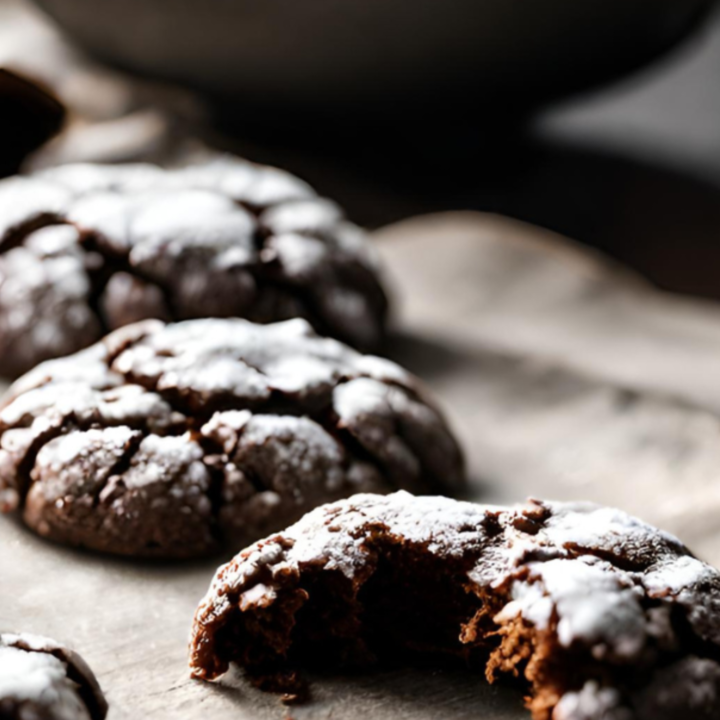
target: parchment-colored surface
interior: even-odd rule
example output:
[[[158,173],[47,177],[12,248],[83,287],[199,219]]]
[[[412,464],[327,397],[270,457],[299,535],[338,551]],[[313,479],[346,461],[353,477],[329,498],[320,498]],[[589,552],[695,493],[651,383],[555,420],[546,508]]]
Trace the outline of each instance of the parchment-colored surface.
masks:
[[[558,498],[587,498],[621,507],[678,534],[702,557],[720,565],[720,307],[661,295],[636,278],[545,232],[502,219],[469,213],[416,219],[378,233],[378,249],[397,288],[399,305],[398,333],[388,349],[393,356],[426,379],[440,399],[467,450],[475,499],[511,503],[530,495]],[[276,699],[248,688],[239,677],[215,686],[189,681],[185,666],[185,649],[191,616],[221,558],[187,565],[138,564],[51,546],[28,533],[17,521],[0,520],[0,629],[29,630],[70,642],[95,668],[111,704],[111,720],[137,717],[230,720],[270,720],[277,718],[340,720],[371,717],[377,720],[463,719],[512,720],[528,717],[517,690],[491,687],[471,672],[424,669],[316,679],[313,704],[287,711]]]

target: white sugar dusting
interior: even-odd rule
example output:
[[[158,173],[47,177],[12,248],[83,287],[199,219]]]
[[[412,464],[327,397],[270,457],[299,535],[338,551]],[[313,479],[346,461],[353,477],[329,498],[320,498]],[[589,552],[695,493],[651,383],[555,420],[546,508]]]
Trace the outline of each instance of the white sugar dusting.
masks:
[[[616,688],[603,687],[596,681],[592,680],[586,682],[580,691],[568,692],[561,698],[553,711],[552,720],[572,720],[596,718],[600,719],[607,718],[611,720],[632,720],[632,716],[629,710],[623,709],[620,692]]]
[[[617,656],[633,657],[641,650],[646,639],[646,623],[644,613],[639,601],[641,594],[634,586],[624,581],[623,574],[618,572],[608,563],[591,558],[572,559],[562,559],[530,564],[531,573],[540,579],[547,595],[551,598],[559,619],[557,630],[559,642],[567,647],[580,640],[588,644],[602,643],[611,647]]]
[[[61,660],[46,652],[42,652],[46,642],[41,638],[33,638],[29,636],[18,637],[4,634],[0,639],[0,698],[19,703],[28,702],[34,703],[39,707],[52,712],[52,717],[58,720],[90,720],[90,713],[78,694],[78,686],[67,677],[67,665]],[[15,646],[20,641],[30,646],[30,650]],[[33,650],[33,644],[37,650]]]
[[[332,232],[336,224],[344,218],[342,212],[335,202],[325,199],[314,198],[288,202],[271,208],[264,212],[261,219],[264,226],[268,227],[274,234],[279,235],[291,233],[322,234]]]
[[[704,562],[690,556],[680,556],[659,564],[644,576],[642,582],[649,592],[661,594],[667,593],[678,594],[705,580],[716,578],[718,573]]]

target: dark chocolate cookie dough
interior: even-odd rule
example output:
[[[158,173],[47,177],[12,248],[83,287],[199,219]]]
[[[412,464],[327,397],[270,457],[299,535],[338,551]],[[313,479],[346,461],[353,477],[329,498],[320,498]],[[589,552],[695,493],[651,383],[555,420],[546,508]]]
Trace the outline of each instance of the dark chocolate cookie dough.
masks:
[[[402,487],[421,493],[452,493],[463,485],[463,464],[458,447],[439,412],[430,405],[416,379],[388,360],[361,354],[335,340],[319,338],[301,318],[262,326],[244,320],[204,319],[166,325],[159,321],[146,321],[120,329],[101,342],[73,356],[44,363],[16,381],[0,409],[0,510],[20,509],[25,522],[38,533],[55,541],[119,554],[182,557],[211,553],[226,541],[238,548],[292,522],[319,504],[363,491],[388,492]]]
[[[300,667],[368,664],[391,656],[431,652],[455,655],[484,669],[489,682],[508,676],[520,678],[527,688],[527,704],[535,720],[709,720],[720,716],[720,572],[693,557],[677,539],[617,510],[581,503],[531,502],[514,510],[431,497],[417,498],[403,492],[387,496],[361,495],[318,508],[289,529],[251,546],[219,570],[195,617],[190,664],[195,678],[214,679],[225,673],[232,662],[241,665],[260,686],[296,695],[304,689],[295,671]]]
[[[107,713],[107,704],[96,679],[89,667],[77,654],[49,639],[32,635],[0,634],[0,717],[4,720],[103,720]]]
[[[98,340],[107,331],[146,318],[177,320],[205,317],[241,317],[263,323],[303,316],[322,334],[335,337],[365,350],[377,347],[383,333],[387,302],[367,243],[359,229],[346,221],[337,205],[318,197],[305,183],[279,170],[228,157],[176,170],[164,170],[152,165],[70,165],[0,182],[0,374],[15,376],[45,359],[70,354]]]

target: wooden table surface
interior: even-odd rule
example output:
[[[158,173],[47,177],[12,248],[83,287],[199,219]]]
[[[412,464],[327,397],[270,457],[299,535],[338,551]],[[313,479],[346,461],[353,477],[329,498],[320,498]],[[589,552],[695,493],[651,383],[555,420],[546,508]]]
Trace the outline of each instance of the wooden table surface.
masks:
[[[504,218],[467,213],[419,218],[377,232],[377,247],[397,291],[397,331],[389,346],[389,354],[423,377],[439,397],[466,449],[475,499],[511,503],[531,495],[558,499],[583,498],[616,505],[678,534],[703,558],[720,565],[720,409],[720,306],[660,294],[639,278],[554,235]],[[111,703],[111,720],[140,717],[227,720],[318,719],[431,720],[513,720],[528,717],[516,688],[487,686],[479,676],[460,670],[417,669],[315,679],[313,704],[288,710],[235,677],[218,686],[189,681],[184,660],[191,616],[220,559],[188,564],[140,564],[56,547],[37,539],[11,518],[0,521],[0,628],[37,632],[71,643],[94,667]]]

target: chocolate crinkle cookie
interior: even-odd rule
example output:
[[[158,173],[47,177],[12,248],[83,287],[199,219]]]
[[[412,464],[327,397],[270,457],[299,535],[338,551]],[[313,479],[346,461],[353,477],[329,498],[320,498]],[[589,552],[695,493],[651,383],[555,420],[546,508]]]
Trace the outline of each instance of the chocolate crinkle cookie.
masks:
[[[0,409],[0,510],[20,509],[25,523],[40,534],[55,541],[125,555],[185,557],[211,553],[227,542],[240,547],[286,525],[317,505],[362,491],[387,492],[403,487],[421,493],[453,493],[463,486],[463,463],[458,447],[439,412],[428,402],[416,379],[388,360],[362,354],[334,340],[319,338],[302,319],[260,326],[241,319],[204,319],[166,325],[160,321],[146,321],[123,328],[76,355],[44,363],[14,383]]]
[[[106,332],[142,319],[178,320],[205,317],[240,317],[264,323],[299,317],[307,319],[317,331],[365,350],[377,347],[383,333],[387,302],[369,246],[359,228],[347,222],[336,204],[318,197],[304,182],[280,170],[226,157],[168,171],[152,165],[70,165],[0,181],[0,374],[15,377],[41,361],[80,350],[101,338]]]
[[[584,503],[532,502],[510,510],[400,492],[387,496],[361,495],[316,509],[287,530],[256,543],[219,570],[195,617],[190,664],[195,677],[210,680],[222,675],[236,662],[261,686],[298,696],[303,688],[296,672],[300,667],[368,664],[383,658],[425,653],[451,654],[485,668],[486,679],[517,678],[527,687],[527,705],[535,720],[707,720],[720,717],[720,572],[693,557],[677,539],[617,510]]]
[[[103,720],[107,714],[107,704],[96,679],[89,667],[77,654],[49,639],[29,634],[7,634],[0,634],[0,717],[4,720]]]

